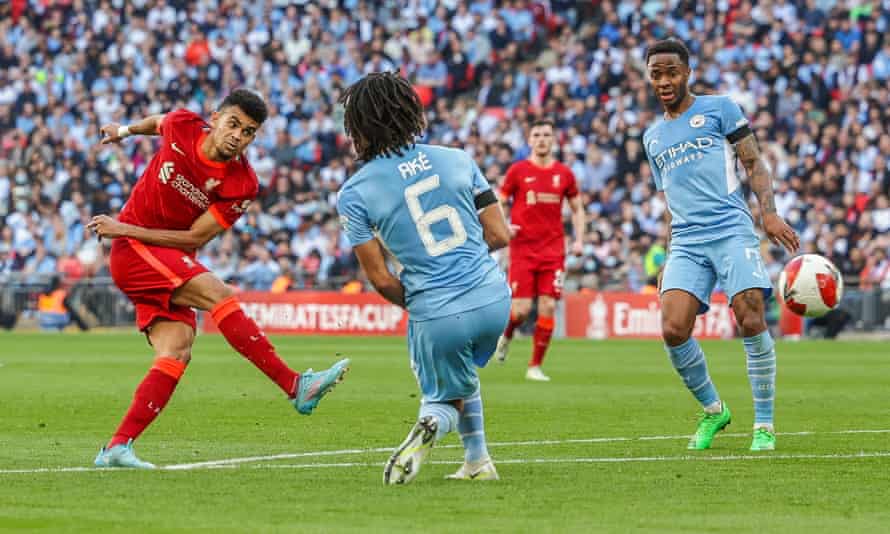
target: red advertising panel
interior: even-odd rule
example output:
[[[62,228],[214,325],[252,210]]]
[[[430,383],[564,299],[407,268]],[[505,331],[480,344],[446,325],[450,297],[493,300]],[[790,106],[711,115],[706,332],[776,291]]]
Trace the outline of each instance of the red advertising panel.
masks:
[[[661,312],[657,296],[627,293],[601,292],[603,293],[570,294],[565,297],[566,337],[599,339],[614,338],[661,338]],[[709,312],[698,317],[694,332],[696,338],[732,338],[735,332],[735,325],[730,308],[725,297],[721,295],[713,295]]]
[[[277,334],[354,335],[405,335],[407,328],[408,312],[391,304],[375,293],[345,294],[334,292],[307,292],[282,293],[244,292],[237,294],[243,309],[266,333]],[[218,329],[211,318],[205,313],[203,327],[205,332],[217,333]]]

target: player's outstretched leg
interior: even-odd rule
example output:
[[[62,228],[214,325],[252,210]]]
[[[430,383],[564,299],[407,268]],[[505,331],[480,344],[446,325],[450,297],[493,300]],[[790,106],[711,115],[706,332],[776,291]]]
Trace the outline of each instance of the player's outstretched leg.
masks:
[[[167,404],[186,369],[194,336],[194,332],[190,326],[180,322],[168,321],[158,321],[151,328],[148,335],[158,354],[170,354],[157,356],[152,367],[137,388],[131,405],[107,446],[101,449],[94,462],[97,467],[155,468],[153,464],[140,460],[133,451],[133,442],[156,418]]]
[[[299,414],[310,415],[324,395],[331,391],[343,378],[349,367],[350,359],[341,359],[328,369],[319,373],[309,369],[299,375],[295,396],[292,401]]]
[[[421,406],[419,419],[413,426],[405,440],[397,447],[385,465],[383,480],[385,484],[405,484],[411,482],[417,475],[423,462],[429,455],[436,442],[453,430],[458,425],[458,410],[454,405],[448,402],[424,402]]]
[[[731,422],[731,414],[725,402],[721,402],[709,375],[704,354],[698,342],[694,338],[690,338],[685,342],[675,347],[665,346],[674,367],[680,375],[685,385],[703,407],[696,432],[689,442],[688,449],[701,450],[710,448],[712,442],[715,435],[726,427]]]
[[[341,360],[329,369],[320,373],[314,373],[311,369],[306,371],[307,376],[304,380],[300,374],[290,368],[278,355],[274,347],[256,323],[243,312],[239,302],[231,289],[209,272],[194,277],[175,291],[173,298],[175,304],[208,310],[220,331],[232,347],[246,358],[278,385],[301,414],[310,414],[321,398],[340,382],[348,368],[348,360]]]
[[[465,462],[456,473],[447,476],[446,478],[456,480],[498,480],[498,474],[488,452],[485,434],[483,408],[480,389],[475,394],[464,400],[463,407],[458,422],[458,428],[465,451]]]

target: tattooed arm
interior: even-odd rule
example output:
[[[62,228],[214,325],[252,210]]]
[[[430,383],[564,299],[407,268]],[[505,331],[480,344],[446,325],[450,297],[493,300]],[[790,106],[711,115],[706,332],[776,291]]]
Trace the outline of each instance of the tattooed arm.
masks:
[[[747,172],[752,190],[757,197],[761,210],[763,228],[766,234],[774,244],[780,244],[793,254],[799,247],[799,239],[793,229],[777,214],[772,185],[772,176],[760,151],[755,135],[751,133],[740,140],[734,145],[737,154]]]

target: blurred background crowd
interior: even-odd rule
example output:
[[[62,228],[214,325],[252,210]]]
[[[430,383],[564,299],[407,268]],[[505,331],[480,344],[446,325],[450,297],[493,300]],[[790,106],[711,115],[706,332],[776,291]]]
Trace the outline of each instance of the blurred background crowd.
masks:
[[[93,213],[117,214],[152,155],[158,138],[129,138],[120,146],[98,146],[100,125],[110,122],[128,123],[147,115],[184,107],[208,116],[229,90],[245,85],[265,96],[272,112],[248,155],[262,183],[261,198],[236,225],[204,250],[200,260],[223,278],[244,288],[280,291],[292,288],[339,288],[361,276],[333,214],[337,189],[357,165],[345,142],[334,102],[344,87],[368,72],[398,69],[413,82],[428,107],[429,131],[425,140],[469,150],[491,182],[498,183],[511,163],[527,156],[526,133],[530,117],[545,116],[557,121],[559,158],[574,170],[588,214],[584,254],[567,258],[567,290],[604,289],[646,291],[664,256],[663,203],[656,197],[640,139],[645,128],[660,115],[659,105],[646,85],[644,51],[653,40],[675,35],[692,49],[695,92],[730,94],[749,116],[774,174],[778,209],[801,235],[805,251],[828,255],[842,271],[848,288],[890,287],[890,27],[890,0],[841,2],[830,0],[571,1],[567,0],[298,0],[294,1],[14,0],[0,4],[0,276],[61,273],[68,279],[106,274],[107,243],[100,243],[84,227]],[[768,268],[776,275],[786,259],[780,249],[763,244]]]

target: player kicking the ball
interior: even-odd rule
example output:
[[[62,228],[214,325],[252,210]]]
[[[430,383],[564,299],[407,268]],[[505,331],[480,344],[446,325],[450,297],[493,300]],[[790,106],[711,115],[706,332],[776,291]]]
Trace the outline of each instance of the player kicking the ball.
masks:
[[[244,314],[232,290],[197,261],[195,251],[232,225],[242,215],[259,190],[257,178],[243,154],[267,116],[267,107],[260,97],[247,90],[236,90],[226,97],[207,125],[201,117],[185,109],[148,117],[128,127],[112,123],[102,127],[103,143],[116,143],[131,134],[161,135],[161,146],[132,191],[118,221],[103,215],[95,216],[88,226],[101,237],[113,238],[109,265],[114,282],[135,304],[137,325],[146,335],[155,353],[154,365],[137,388],[131,406],[106,447],[102,448],[95,460],[96,467],[154,468],[152,464],[138,459],[133,451],[132,442],[148,427],[166,405],[190,361],[197,317],[192,308],[207,310],[230,345],[275,382],[287,396],[300,414],[310,414],[323,396],[333,388],[347,370],[348,360],[342,360],[326,371],[297,373],[288,367],[253,320]]]
[[[408,340],[411,364],[422,393],[419,418],[385,466],[384,479],[386,485],[412,482],[435,443],[453,430],[459,431],[465,450],[463,466],[449,478],[482,480],[499,478],[486,446],[480,386],[476,366],[485,366],[509,317],[510,292],[502,273],[488,252],[507,246],[509,229],[493,191],[473,160],[464,151],[414,143],[426,127],[423,108],[410,83],[395,73],[374,73],[349,86],[339,101],[345,106],[345,130],[364,166],[346,182],[338,197],[340,220],[368,279],[384,298],[409,310]],[[403,268],[399,279],[388,271],[383,245],[397,258]]]
[[[671,361],[687,387],[704,408],[696,431],[687,448],[708,450],[715,435],[731,422],[729,407],[720,398],[710,379],[703,351],[691,335],[697,314],[706,312],[714,285],[718,281],[729,297],[744,342],[755,413],[752,452],[775,449],[773,416],[776,364],[775,346],[765,323],[764,302],[773,289],[761,258],[755,226],[735,172],[736,157],[742,161],[761,209],[763,230],[770,240],[794,252],[800,244],[794,231],[777,215],[773,195],[771,174],[759,151],[757,141],[738,105],[725,96],[693,96],[688,90],[690,73],[688,49],[679,41],[667,40],[654,43],[647,52],[647,69],[654,91],[665,108],[664,119],[649,127],[642,137],[657,189],[665,194],[671,226],[669,254],[660,284],[663,337]]]
[[[532,152],[530,158],[511,165],[507,171],[501,189],[504,200],[512,200],[511,225],[514,230],[509,252],[510,262],[508,271],[513,297],[512,310],[509,323],[498,343],[497,360],[504,362],[515,330],[527,319],[531,311],[533,298],[537,297],[537,318],[533,338],[533,352],[526,371],[526,379],[538,381],[549,381],[541,367],[553,333],[556,302],[561,298],[565,259],[565,239],[562,216],[563,199],[567,199],[572,211],[572,219],[575,236],[572,247],[574,253],[580,254],[585,228],[585,215],[574,175],[570,169],[553,157],[554,125],[550,120],[536,120],[531,126],[528,142]]]

